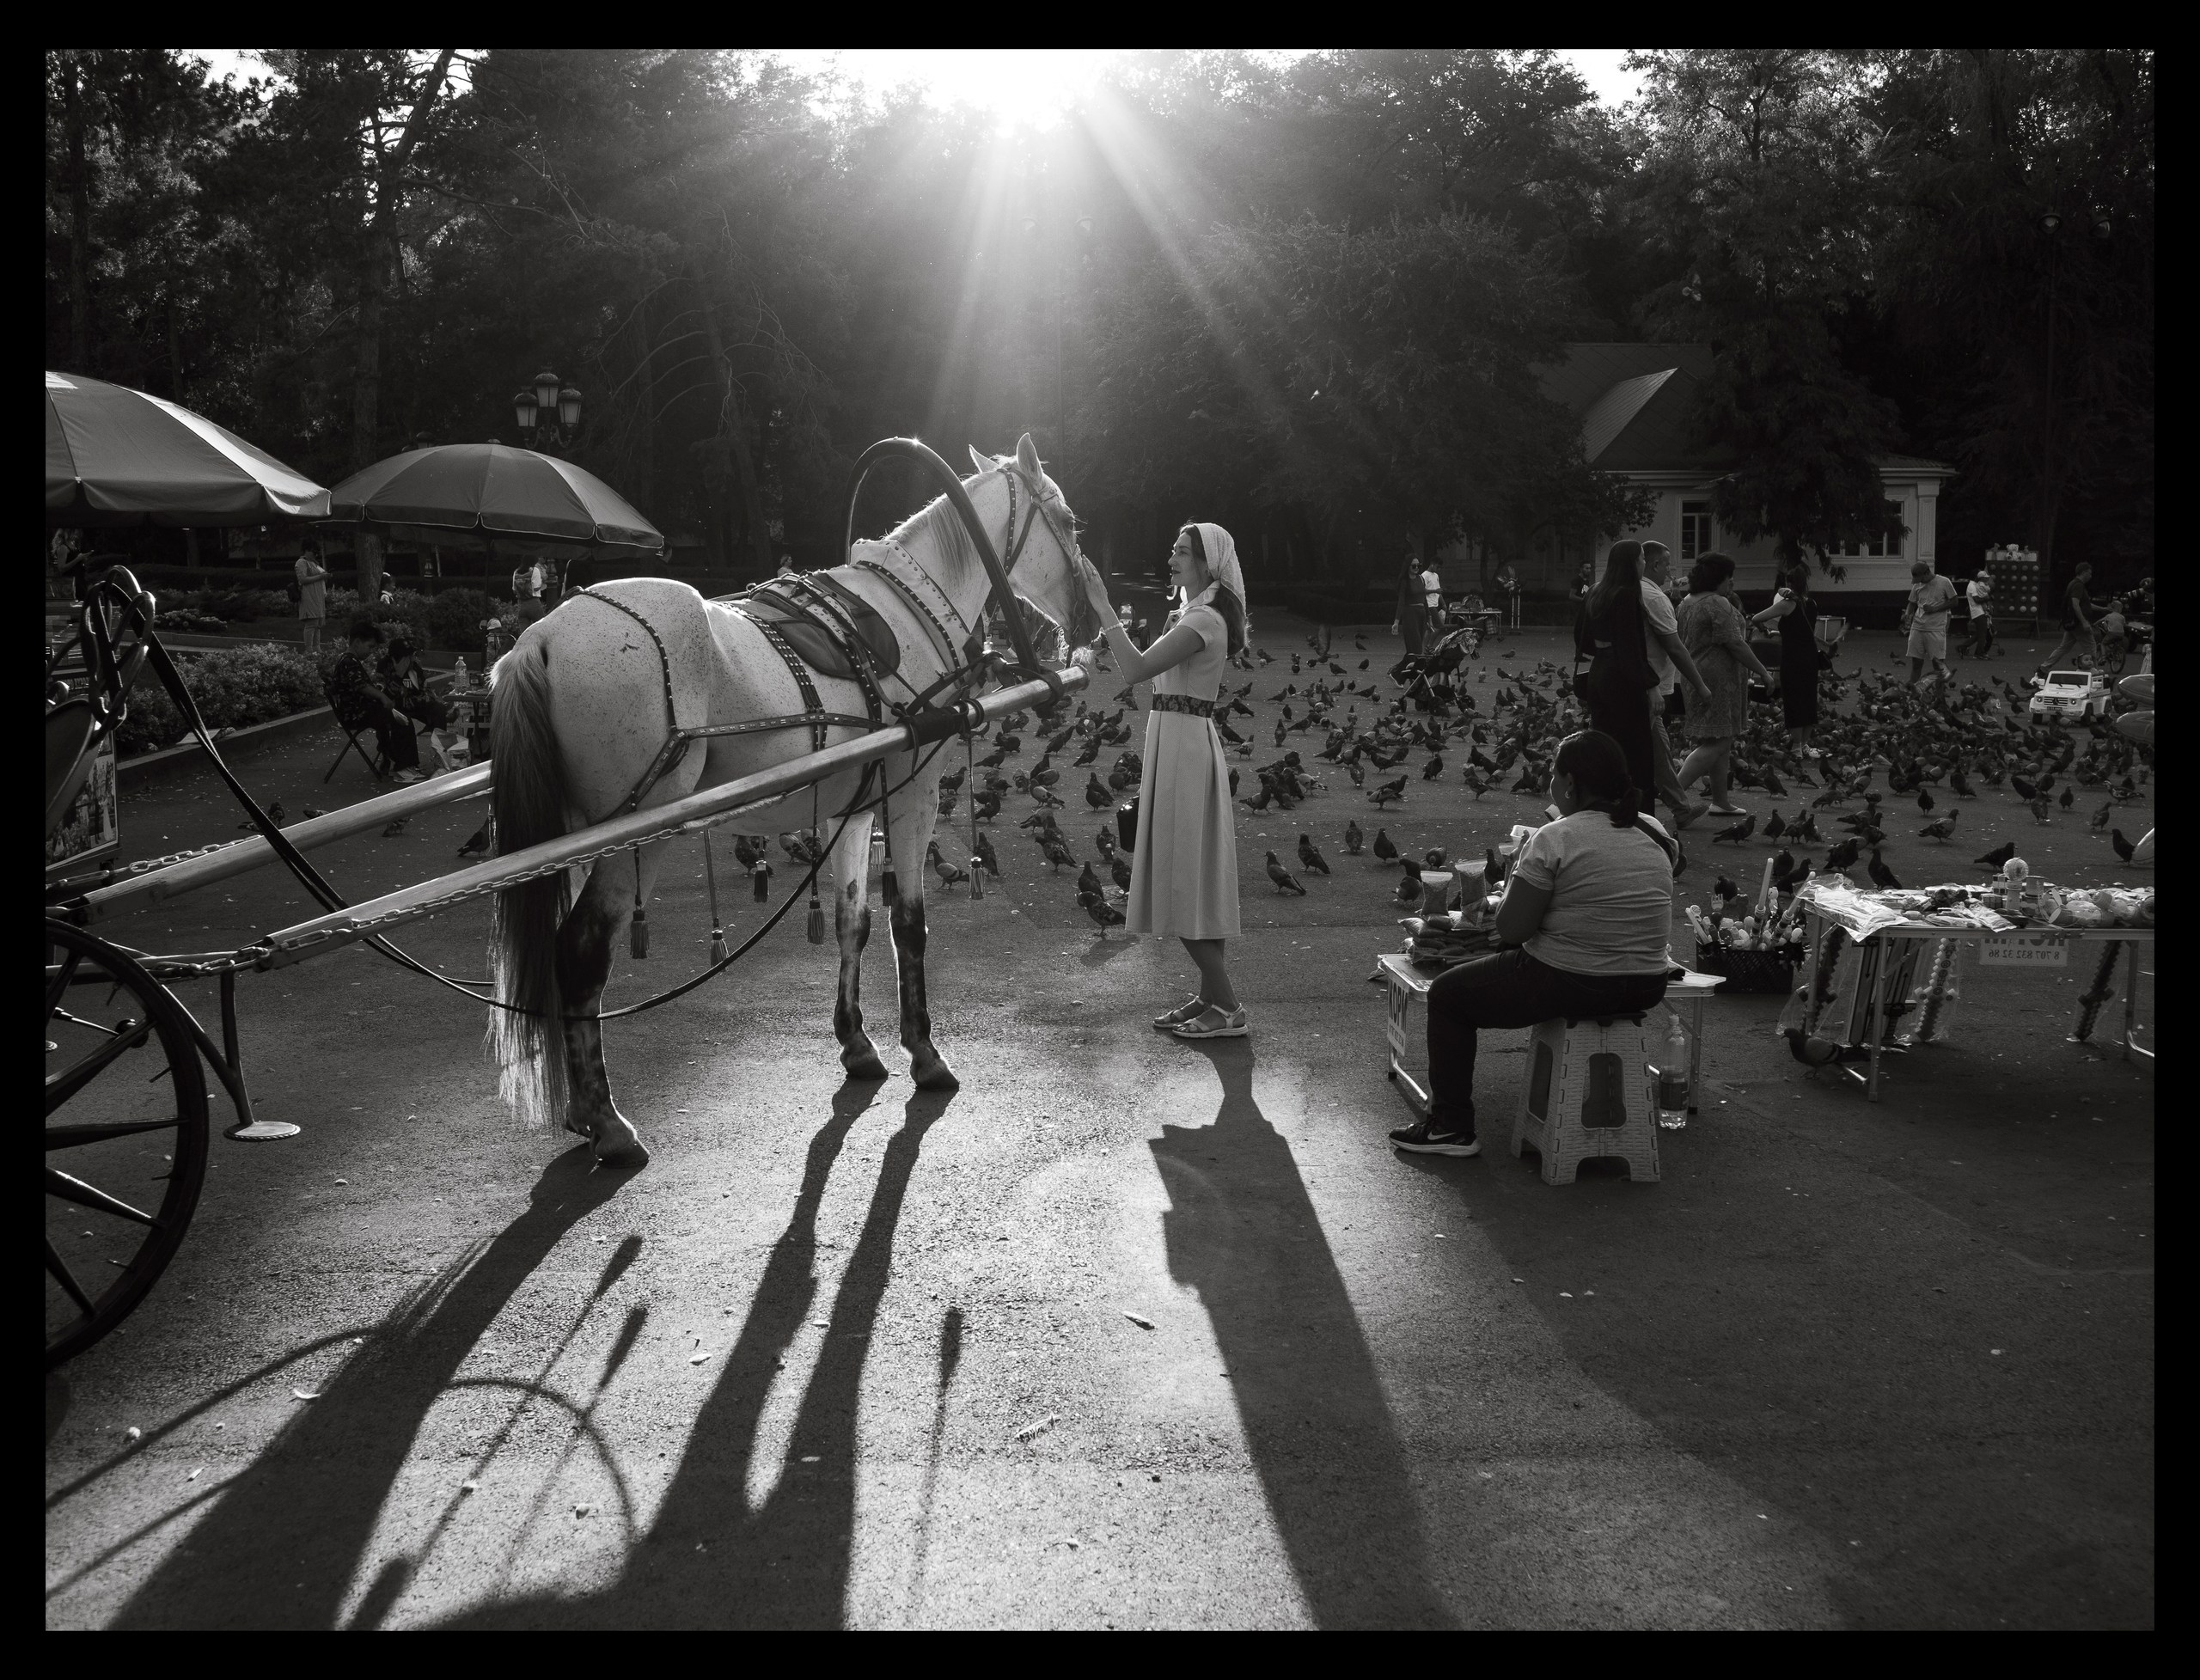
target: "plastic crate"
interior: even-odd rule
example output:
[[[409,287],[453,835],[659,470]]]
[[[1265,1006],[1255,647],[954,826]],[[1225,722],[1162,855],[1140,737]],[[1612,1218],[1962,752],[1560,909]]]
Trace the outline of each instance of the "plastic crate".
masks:
[[[1740,993],[1787,994],[1794,989],[1796,961],[1779,950],[1745,950],[1722,945],[1697,944],[1696,968],[1698,972],[1722,976],[1722,984],[1716,988],[1719,994]]]

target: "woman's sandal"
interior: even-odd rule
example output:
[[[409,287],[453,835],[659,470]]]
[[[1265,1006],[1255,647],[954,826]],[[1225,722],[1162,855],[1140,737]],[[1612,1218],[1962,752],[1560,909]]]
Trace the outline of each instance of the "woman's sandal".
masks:
[[[1247,1036],[1250,1033],[1247,1013],[1242,1006],[1234,1011],[1225,1011],[1214,1005],[1207,1005],[1200,1015],[1169,1028],[1172,1035],[1189,1040]],[[1208,1024],[1209,1017],[1213,1017],[1213,1024]]]
[[[1183,1023],[1196,1018],[1207,1007],[1204,999],[1195,995],[1181,1005],[1152,1017],[1152,1024],[1157,1029],[1169,1030]]]

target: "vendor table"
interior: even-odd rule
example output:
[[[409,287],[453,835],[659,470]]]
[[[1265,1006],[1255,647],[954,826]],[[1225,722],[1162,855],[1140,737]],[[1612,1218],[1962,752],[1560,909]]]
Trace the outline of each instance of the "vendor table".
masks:
[[[1389,952],[1377,957],[1378,969],[1385,985],[1388,1077],[1401,1086],[1411,1106],[1425,1115],[1428,1105],[1425,1020],[1417,1017],[1415,1005],[1423,1005],[1432,982],[1443,972],[1417,968],[1404,952]],[[1703,1002],[1721,982],[1721,977],[1685,971],[1668,982],[1664,1003],[1683,1023],[1690,1040],[1689,1113],[1697,1112]]]
[[[2154,1052],[2135,1041],[2136,995],[2141,950],[2154,942],[2154,928],[2035,928],[2004,932],[1904,923],[1878,927],[1855,943],[1891,958],[1904,942],[1933,942],[1927,1001],[1928,1009],[1961,945],[2000,942],[2014,954],[2031,952],[2034,962],[2011,966],[2066,968],[2071,950],[2099,949],[2091,983],[2081,999],[2069,1043],[2088,1043],[2119,957],[2124,964],[2123,1053],[2127,1060],[2135,1054],[2151,1061]],[[1869,1101],[1879,1100],[1882,1053],[1889,1023],[1889,974],[1903,972],[1906,964],[1886,959],[1869,965],[1865,1039],[1868,1048],[1868,1073],[1861,1077]],[[1824,940],[1835,932],[1847,932],[1836,919],[1812,907],[1806,911],[1806,974],[1812,977],[1802,1023],[1805,1037],[1815,1036],[1823,1003]],[[1932,1042],[1928,1032],[1918,1042]]]

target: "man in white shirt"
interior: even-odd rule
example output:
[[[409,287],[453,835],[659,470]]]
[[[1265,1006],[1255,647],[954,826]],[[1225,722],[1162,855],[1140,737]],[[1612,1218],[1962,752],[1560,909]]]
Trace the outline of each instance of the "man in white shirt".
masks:
[[[1440,576],[1433,563],[1427,563],[1421,571],[1420,580],[1426,610],[1432,628],[1439,621],[1443,609],[1443,591]]]
[[[1677,614],[1665,586],[1670,575],[1670,553],[1664,544],[1653,541],[1643,544],[1641,590],[1648,659],[1657,680],[1647,699],[1651,710],[1652,758],[1659,793],[1675,811],[1677,827],[1687,827],[1710,809],[1708,802],[1692,804],[1677,777],[1663,714],[1665,697],[1683,677],[1698,693],[1705,687],[1678,632]]]
[[[1983,570],[1965,587],[1970,618],[1970,640],[1965,651],[1973,657],[1987,657],[1995,644],[1990,577]]]
[[[1929,564],[1921,559],[1911,565],[1912,584],[1904,609],[1904,626],[1908,635],[1907,647],[1911,685],[1918,682],[1929,664],[1936,681],[1953,677],[1946,663],[1947,632],[1951,608],[1959,593],[1952,580],[1935,573]]]

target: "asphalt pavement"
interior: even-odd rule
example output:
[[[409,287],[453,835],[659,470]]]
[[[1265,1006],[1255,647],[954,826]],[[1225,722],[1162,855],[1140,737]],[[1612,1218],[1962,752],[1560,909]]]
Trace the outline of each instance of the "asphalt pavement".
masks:
[[[1699,1116],[1665,1139],[1660,1182],[1596,1166],[1557,1188],[1506,1150],[1525,1034],[1485,1043],[1478,1159],[1400,1158],[1372,955],[1397,946],[1390,871],[1341,853],[1346,817],[1375,829],[1366,797],[1340,779],[1294,814],[1239,813],[1246,932],[1231,952],[1254,1036],[1196,1047],[1148,1028],[1191,973],[1174,944],[1101,936],[1004,811],[1002,887],[932,894],[929,999],[959,1093],[916,1093],[901,1070],[883,918],[868,971],[871,1028],[895,1076],[844,1084],[830,1031],[834,963],[791,916],[723,981],[607,1033],[614,1090],[656,1153],[641,1174],[593,1171],[585,1146],[521,1129],[498,1105],[478,1009],[358,949],[241,983],[243,1031],[260,1113],[305,1128],[281,1144],[217,1144],[200,1210],[176,1263],[126,1325],[47,1382],[46,1624],[51,1627],[2132,1628],[2153,1625],[2153,1070],[2105,1049],[2065,1042],[2084,974],[1966,969],[1945,1044],[1898,1060],[1878,1104],[1836,1072],[1806,1073],[1773,1033],[1778,997],[1713,1000]],[[146,949],[219,949],[312,913],[296,887],[263,872],[131,919],[114,936]],[[2140,882],[2074,814],[2039,825],[2007,791],[1984,795],[1943,874],[2005,837],[2058,883]],[[484,808],[470,803],[315,855],[358,897],[446,871]],[[1479,851],[1543,803],[1445,779],[1378,819],[1402,846]],[[631,1000],[700,966],[710,934],[699,846],[652,906],[653,958],[619,961],[611,1003]],[[128,856],[225,838],[239,819],[210,776],[158,781],[125,803]],[[355,758],[322,786],[333,737],[275,744],[238,767],[295,814],[374,791]],[[479,974],[486,915],[469,906],[402,936],[417,954]],[[1333,864],[1301,900],[1270,892],[1260,861],[1307,832]],[[1262,745],[1303,629],[1275,622],[1254,693]],[[1397,645],[1344,633],[1335,656],[1381,675]],[[1561,657],[1555,632],[1491,650],[1492,668]],[[1936,879],[1929,840],[1889,845],[1904,881]],[[1845,658],[1886,670],[1893,638],[1855,633]],[[1678,901],[1699,901],[1715,871],[1701,845]],[[1073,803],[1064,825],[1084,856],[1097,822]],[[726,907],[734,938],[762,916],[744,891]]]

